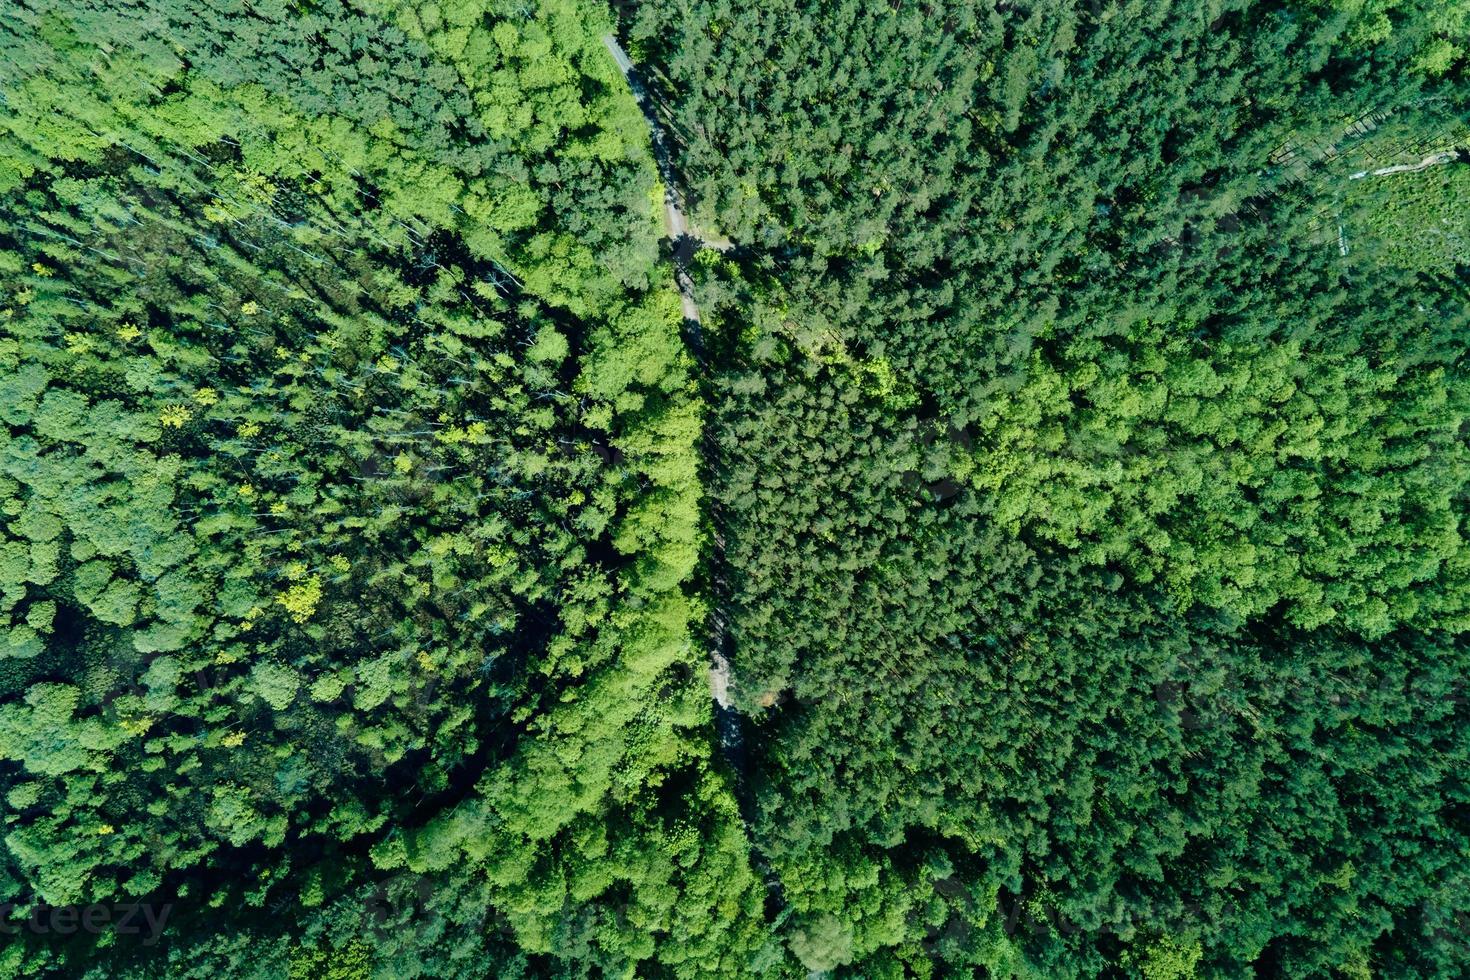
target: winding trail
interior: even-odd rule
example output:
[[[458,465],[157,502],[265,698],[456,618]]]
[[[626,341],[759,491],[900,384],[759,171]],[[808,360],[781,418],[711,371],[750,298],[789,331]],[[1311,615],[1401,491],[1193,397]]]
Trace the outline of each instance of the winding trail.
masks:
[[[1461,157],[1458,149],[1429,155],[1419,162],[1412,164],[1403,164],[1381,168],[1370,171],[1361,171],[1350,175],[1348,179],[1353,180],[1361,179],[1369,176],[1380,176],[1393,174],[1417,172],[1441,164],[1455,162]]]
[[[607,34],[601,38],[626,80],[648,123],[656,164],[664,185],[665,227],[672,245],[675,277],[691,351],[700,369],[709,372],[700,316],[693,295],[693,285],[687,270],[688,263],[699,248],[707,246],[723,250],[732,246],[725,240],[705,242],[692,233],[684,212],[668,143],[657,114],[657,108],[631,60],[613,35]],[[708,681],[715,706],[715,721],[722,752],[741,783],[745,782],[745,754],[739,716],[730,699],[730,669],[726,620],[717,602],[710,616]],[[724,566],[724,536],[716,529],[712,537],[712,567],[718,570]]]

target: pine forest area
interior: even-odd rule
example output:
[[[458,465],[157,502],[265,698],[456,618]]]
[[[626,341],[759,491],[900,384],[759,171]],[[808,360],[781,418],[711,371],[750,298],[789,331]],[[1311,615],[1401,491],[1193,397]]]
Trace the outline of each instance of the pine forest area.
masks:
[[[969,978],[1458,978],[1470,976],[1470,0],[5,0],[0,14],[0,978],[870,980]]]

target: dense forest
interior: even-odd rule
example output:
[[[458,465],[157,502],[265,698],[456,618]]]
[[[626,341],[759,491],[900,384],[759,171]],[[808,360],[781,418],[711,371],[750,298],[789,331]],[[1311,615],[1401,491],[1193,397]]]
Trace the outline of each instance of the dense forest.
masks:
[[[1468,0],[758,0],[8,0],[0,25],[0,976],[365,978],[1458,977],[1470,972],[1470,8]]]

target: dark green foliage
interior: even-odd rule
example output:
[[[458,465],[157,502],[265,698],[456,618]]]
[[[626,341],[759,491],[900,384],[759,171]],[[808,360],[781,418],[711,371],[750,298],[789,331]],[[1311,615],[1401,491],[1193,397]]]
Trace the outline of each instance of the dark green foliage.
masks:
[[[724,542],[715,595],[728,610],[734,689],[753,745],[754,841],[780,879],[789,969],[834,969],[843,976],[1013,976],[1455,975],[1466,960],[1446,924],[1466,909],[1443,890],[1470,843],[1463,780],[1470,548],[1465,544],[1467,295],[1455,236],[1465,115],[1464,4],[1151,3],[885,4],[670,2],[643,3],[631,27],[668,106],[697,214],[743,247],[702,265],[701,304],[719,354],[711,380],[713,529]],[[1437,154],[1447,159],[1412,173],[1372,174]]]

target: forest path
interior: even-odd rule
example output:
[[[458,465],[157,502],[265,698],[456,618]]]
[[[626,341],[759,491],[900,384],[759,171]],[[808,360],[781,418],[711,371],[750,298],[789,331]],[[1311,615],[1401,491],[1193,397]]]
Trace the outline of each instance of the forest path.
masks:
[[[700,317],[693,295],[693,285],[687,271],[688,263],[698,249],[705,246],[723,250],[732,247],[727,240],[703,241],[692,233],[684,212],[669,147],[657,113],[656,104],[643,84],[632,61],[612,34],[605,34],[602,39],[625,78],[648,123],[656,164],[664,185],[665,226],[671,243],[675,269],[675,279],[688,332],[690,348],[701,370],[708,370]],[[710,616],[708,679],[712,697],[716,705],[715,720],[721,747],[726,759],[743,782],[745,755],[738,714],[733,709],[730,697],[730,666],[727,651],[726,620],[717,602]],[[712,566],[718,570],[724,566],[723,537],[717,530],[712,537]]]
[[[1458,149],[1429,155],[1417,163],[1396,165],[1368,171],[1361,171],[1350,175],[1349,180],[1355,180],[1370,176],[1380,176],[1392,174],[1417,172],[1441,164],[1459,161],[1460,155]]]

